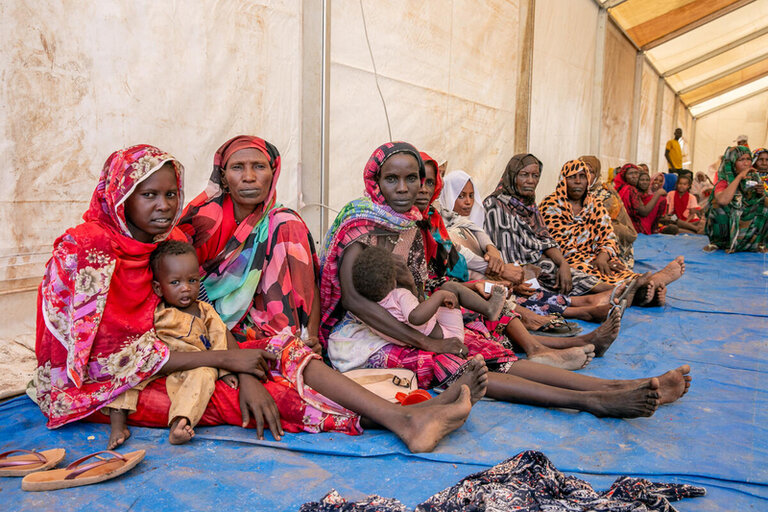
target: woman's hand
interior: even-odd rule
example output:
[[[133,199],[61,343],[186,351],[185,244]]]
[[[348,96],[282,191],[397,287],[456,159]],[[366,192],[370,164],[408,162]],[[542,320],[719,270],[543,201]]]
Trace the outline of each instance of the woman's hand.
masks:
[[[266,424],[272,433],[274,438],[279,441],[284,434],[280,421],[279,412],[274,400],[263,385],[256,379],[250,375],[244,374],[240,376],[240,388],[239,401],[242,417],[242,427],[245,428],[250,422],[252,417],[256,422],[257,426],[257,435],[258,439],[263,440],[264,425]]]
[[[305,339],[301,341],[315,353],[322,356],[322,346],[319,340],[318,336],[310,336]]]
[[[269,361],[277,361],[276,355],[261,349],[240,349],[238,350],[228,350],[222,352],[226,352],[227,360],[223,366],[227,370],[237,373],[251,374],[263,381],[266,380],[269,370]]]
[[[559,266],[556,278],[556,284],[558,288],[563,295],[568,295],[572,290],[572,277],[569,264],[564,261]]]
[[[514,286],[513,289],[514,293],[519,296],[524,297],[529,297],[533,295],[536,291],[536,289],[526,283],[522,283]]]
[[[487,268],[486,273],[494,276],[499,275],[503,272],[505,263],[501,257],[500,253],[494,248],[495,250],[487,251],[484,256],[484,260],[489,263]]]
[[[601,250],[595,258],[592,265],[602,274],[608,276],[614,273],[609,263],[609,254],[606,252]]]
[[[523,282],[524,276],[524,272],[522,267],[512,264],[504,264],[503,270],[501,274],[502,279],[508,281],[512,284],[519,284]]]
[[[667,192],[663,187],[656,190],[655,193],[658,196],[666,196],[667,194]]]
[[[442,340],[437,340],[432,350],[433,352],[438,353],[452,354],[464,358],[468,357],[468,349],[461,339],[450,337]]]

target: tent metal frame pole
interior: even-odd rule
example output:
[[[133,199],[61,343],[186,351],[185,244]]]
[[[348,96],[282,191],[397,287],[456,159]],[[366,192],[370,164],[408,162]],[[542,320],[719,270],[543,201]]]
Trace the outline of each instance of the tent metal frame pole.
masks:
[[[645,57],[640,51],[636,56],[633,97],[633,105],[631,123],[630,148],[630,161],[637,161],[638,145],[640,119],[642,88],[642,73]]]
[[[715,98],[724,94],[745,86],[768,76],[768,72],[764,72],[746,81],[741,82],[734,85],[718,91],[707,96],[696,100],[691,102],[687,105],[689,108],[700,104]]]
[[[653,144],[651,169],[658,168],[659,162],[661,135],[661,124],[665,83],[665,80],[659,76],[657,83],[657,90],[656,105],[654,123],[654,129]]]
[[[691,122],[691,130],[690,147],[689,152],[690,150],[690,168],[691,170],[695,169],[695,153],[696,129],[697,119],[698,118],[694,117]]]
[[[739,39],[721,47],[711,51],[703,55],[669,70],[662,75],[665,78],[679,73],[728,51],[744,44],[764,35],[768,34],[768,26],[767,26]]]
[[[700,87],[702,87],[714,82],[731,74],[768,59],[768,51],[739,65],[728,69],[713,76],[678,91],[678,95],[684,95]]]
[[[607,10],[601,7],[598,14],[598,20],[596,32],[595,66],[592,93],[592,103],[591,128],[590,149],[591,153],[599,157],[600,153],[601,136],[603,111],[603,98],[605,55],[605,49],[608,13]]]
[[[536,0],[521,0],[520,5],[520,19],[524,21],[523,38],[520,44],[520,66],[517,84],[516,99],[514,145],[515,153],[527,153],[530,141],[530,117],[532,98],[533,50],[534,42]]]
[[[322,121],[321,134],[321,169],[320,192],[321,202],[327,206],[322,208],[321,231],[318,243],[329,229],[329,212],[327,207],[330,201],[329,185],[330,181],[329,175],[330,171],[329,165],[330,147],[330,87],[331,47],[331,0],[323,0],[322,9],[323,14],[322,63],[322,98],[321,117]]]

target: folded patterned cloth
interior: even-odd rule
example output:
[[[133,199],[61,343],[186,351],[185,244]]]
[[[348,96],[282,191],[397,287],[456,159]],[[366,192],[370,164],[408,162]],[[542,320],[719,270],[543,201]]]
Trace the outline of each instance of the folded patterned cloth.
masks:
[[[493,512],[518,511],[522,512],[549,511],[579,512],[584,511],[611,512],[675,512],[670,502],[686,498],[705,496],[705,488],[684,484],[671,484],[657,483],[644,479],[625,476],[619,477],[607,491],[597,492],[585,481],[558,471],[545,455],[536,451],[525,451],[485,471],[468,476],[455,485],[436,494],[415,508],[415,512],[455,512],[484,511]],[[300,512],[329,512],[333,511],[350,512],[405,512],[410,510],[397,500],[375,496],[370,496],[361,501],[350,503],[333,490],[320,501],[304,504]]]

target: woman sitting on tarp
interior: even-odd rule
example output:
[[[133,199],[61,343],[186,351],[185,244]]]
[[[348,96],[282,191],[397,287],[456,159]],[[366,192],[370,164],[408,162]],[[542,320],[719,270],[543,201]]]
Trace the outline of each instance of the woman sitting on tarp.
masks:
[[[642,172],[633,164],[629,163],[624,165],[614,179],[614,187],[621,197],[628,214],[637,232],[644,234],[651,234],[659,231],[659,220],[666,210],[666,200],[663,196],[667,193],[661,186],[651,194],[647,194],[651,181],[647,172]]]
[[[633,245],[637,237],[637,233],[623,203],[622,199],[613,187],[611,179],[606,183],[601,182],[601,162],[594,156],[588,155],[578,158],[590,167],[593,177],[590,187],[590,191],[598,204],[602,204],[610,216],[614,232],[617,238],[617,258],[629,269],[634,268],[634,254]]]
[[[607,283],[616,284],[637,279],[636,288],[639,292],[635,305],[660,305],[664,303],[666,286],[683,275],[684,261],[681,255],[656,274],[648,273],[642,276],[629,270],[616,257],[616,239],[608,213],[603,206],[596,201],[589,188],[593,179],[589,165],[580,160],[571,160],[562,167],[555,191],[540,203],[539,208],[551,234],[557,242],[570,265]],[[628,305],[634,304],[631,295],[627,300]]]
[[[101,411],[119,395],[142,384],[135,410],[128,418],[129,423],[142,426],[167,427],[170,403],[164,379],[147,380],[159,375],[201,367],[223,368],[239,375],[239,390],[219,381],[199,425],[231,424],[257,428],[259,438],[266,424],[277,440],[286,431],[361,433],[360,416],[349,409],[358,409],[368,418],[396,433],[414,451],[432,450],[440,438],[463,423],[471,407],[468,389],[454,388],[449,399],[409,410],[381,399],[331,369],[290,332],[260,340],[246,340],[239,349],[232,339],[229,351],[173,352],[156,336],[153,326],[154,311],[160,300],[153,290],[149,256],[162,239],[184,240],[186,235],[174,227],[180,216],[183,199],[183,167],[174,157],[152,146],[141,145],[117,151],[107,159],[82,224],[66,231],[54,244],[53,256],[48,262],[38,298],[35,389],[37,402],[52,429],[84,418],[101,423],[110,421]],[[249,177],[239,180],[230,178],[229,185],[241,192],[258,190],[251,170]],[[279,175],[279,158],[276,153],[266,162],[270,177]],[[222,184],[221,169],[227,158],[215,160],[214,185]],[[268,195],[256,206],[273,205],[274,187],[267,183]],[[232,213],[233,205],[221,200],[222,207]],[[126,428],[122,442],[130,435]]]
[[[705,230],[710,242],[704,251],[713,251],[719,248],[729,253],[744,251],[765,251],[768,240],[768,200],[760,176],[752,166],[752,156],[749,149],[743,146],[737,146],[726,149],[718,172],[714,190],[708,201],[709,206]]]

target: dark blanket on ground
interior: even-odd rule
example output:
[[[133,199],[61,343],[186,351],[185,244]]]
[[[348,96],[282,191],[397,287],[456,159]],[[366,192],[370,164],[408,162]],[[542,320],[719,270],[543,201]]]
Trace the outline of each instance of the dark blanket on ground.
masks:
[[[607,491],[597,493],[587,481],[559,472],[545,455],[536,451],[525,451],[487,470],[468,476],[455,485],[438,493],[416,506],[415,512],[431,512],[516,511],[525,512],[548,511],[578,512],[583,511],[618,512],[667,512],[675,510],[669,502],[705,495],[705,488],[683,484],[668,484],[652,482],[646,479],[620,476]],[[409,510],[399,500],[374,496],[352,503],[345,500],[334,489],[319,502],[307,503],[300,508],[301,512],[404,512]]]

